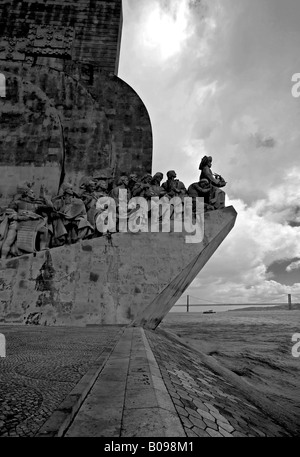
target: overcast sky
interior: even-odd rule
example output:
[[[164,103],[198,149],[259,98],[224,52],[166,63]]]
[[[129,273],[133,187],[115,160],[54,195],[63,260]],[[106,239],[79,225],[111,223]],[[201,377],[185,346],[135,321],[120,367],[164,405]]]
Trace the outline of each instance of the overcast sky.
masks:
[[[123,0],[123,28],[119,76],[131,85],[144,101],[151,119],[154,139],[153,172],[175,169],[179,178],[187,185],[198,180],[199,174],[198,166],[203,155],[211,155],[213,159],[213,171],[222,174],[226,180],[227,205],[232,204],[238,212],[237,224],[188,290],[191,295],[216,302],[237,303],[287,301],[286,295],[291,292],[295,301],[300,301],[300,100],[292,97],[292,75],[300,72],[300,0]]]

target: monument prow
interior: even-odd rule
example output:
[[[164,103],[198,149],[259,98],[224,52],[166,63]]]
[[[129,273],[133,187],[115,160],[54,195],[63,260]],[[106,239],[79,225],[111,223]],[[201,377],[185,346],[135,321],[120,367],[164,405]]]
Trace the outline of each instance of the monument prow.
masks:
[[[201,244],[187,244],[184,233],[116,233],[109,239],[105,236],[90,240],[85,240],[77,243],[2,261],[0,272],[0,322],[46,325],[129,324],[155,328],[172,307],[203,267],[233,227],[237,214],[232,206],[223,209],[205,213],[205,234]]]
[[[205,234],[203,242],[199,245],[194,245],[194,255],[189,264],[183,267],[183,269],[151,303],[137,315],[133,322],[133,326],[142,326],[151,329],[155,329],[168,312],[169,312],[187,288],[199,273],[229,233],[234,226],[237,214],[232,206],[223,209],[206,213],[204,222]],[[189,247],[187,244],[186,248],[189,252]],[[182,261],[178,257],[177,262]]]

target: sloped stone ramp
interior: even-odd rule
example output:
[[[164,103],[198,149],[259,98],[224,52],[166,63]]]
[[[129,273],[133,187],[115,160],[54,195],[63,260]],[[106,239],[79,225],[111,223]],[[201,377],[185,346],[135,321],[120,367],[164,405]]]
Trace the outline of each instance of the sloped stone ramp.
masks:
[[[270,416],[268,403],[251,401],[251,395],[255,398],[255,392],[246,393],[252,388],[235,383],[235,378],[222,374],[222,368],[216,369],[202,358],[199,353],[183,344],[167,332],[146,330],[139,328],[126,327],[115,347],[78,411],[73,413],[73,418],[69,426],[64,428],[55,427],[54,415],[40,430],[37,436],[98,437],[256,437],[296,436],[297,431],[293,425],[280,418],[280,414],[276,410]]]

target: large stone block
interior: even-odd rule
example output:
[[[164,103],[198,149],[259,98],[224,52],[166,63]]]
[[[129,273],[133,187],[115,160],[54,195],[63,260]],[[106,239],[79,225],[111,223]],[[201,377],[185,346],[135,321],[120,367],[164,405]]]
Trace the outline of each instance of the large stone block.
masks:
[[[140,325],[155,328],[199,272],[235,224],[236,213],[232,206],[224,209],[210,212],[205,214],[205,237],[200,244],[186,244],[185,233],[117,233],[112,236],[112,244],[104,237],[83,241],[71,246],[64,246],[10,260],[3,260],[0,265],[0,322],[11,322],[36,323],[49,325],[126,324]],[[131,257],[126,251],[131,246]]]
[[[0,61],[0,70],[6,76],[7,96],[0,99],[1,130],[0,135],[0,206],[6,206],[16,192],[17,184],[26,181],[35,182],[34,190],[38,195],[41,184],[48,189],[50,195],[55,195],[62,181],[69,181],[76,189],[82,177],[92,175],[95,170],[110,168],[116,180],[123,172],[128,174],[135,172],[141,175],[151,171],[152,161],[152,133],[149,115],[141,99],[131,87],[116,76],[110,76],[103,72],[99,72],[92,85],[87,85],[62,71],[44,66],[27,67]],[[141,129],[141,135],[149,140],[147,147],[136,144],[135,133],[136,129]],[[135,121],[126,127],[125,122],[129,111],[140,114]],[[131,137],[131,146],[124,149],[124,137]],[[115,108],[115,115],[106,115],[112,103]],[[127,109],[123,108],[122,98],[127,100]],[[73,74],[79,65],[73,67]],[[105,90],[111,87],[113,91]]]

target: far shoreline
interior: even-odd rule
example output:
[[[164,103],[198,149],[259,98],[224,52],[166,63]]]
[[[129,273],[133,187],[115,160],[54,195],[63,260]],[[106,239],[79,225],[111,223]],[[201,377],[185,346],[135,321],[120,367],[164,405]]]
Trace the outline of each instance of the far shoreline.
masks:
[[[254,311],[290,311],[288,303],[270,304],[255,304],[227,304],[217,305],[213,304],[209,305],[199,305],[189,304],[190,308],[188,313],[186,309],[186,305],[175,305],[169,313],[174,314],[203,314],[204,311],[205,315],[207,311],[211,310],[215,313],[227,312]],[[291,311],[300,311],[300,303],[292,303]],[[174,310],[178,307],[182,308],[182,310]],[[198,308],[197,310],[193,310],[193,308]]]

